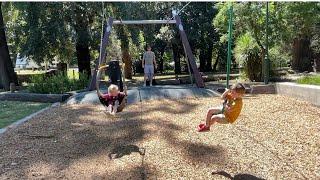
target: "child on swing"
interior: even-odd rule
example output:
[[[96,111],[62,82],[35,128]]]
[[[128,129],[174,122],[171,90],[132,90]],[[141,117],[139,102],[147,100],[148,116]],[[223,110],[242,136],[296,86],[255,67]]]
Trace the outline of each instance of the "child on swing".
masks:
[[[111,84],[108,88],[108,93],[106,94],[101,94],[99,97],[100,100],[106,107],[107,112],[111,114],[111,115],[115,115],[118,112],[122,111],[123,108],[125,103],[123,102],[126,95],[125,93],[119,91],[119,89],[117,85]]]
[[[218,123],[225,124],[234,123],[238,117],[241,111],[243,103],[242,102],[242,97],[245,93],[245,87],[240,83],[235,83],[230,89],[226,89],[226,90],[221,96],[221,97],[224,101],[223,106],[221,107],[209,108],[207,114],[205,123],[201,123],[198,127],[198,132],[205,132],[210,131],[210,126],[216,124],[214,123]]]

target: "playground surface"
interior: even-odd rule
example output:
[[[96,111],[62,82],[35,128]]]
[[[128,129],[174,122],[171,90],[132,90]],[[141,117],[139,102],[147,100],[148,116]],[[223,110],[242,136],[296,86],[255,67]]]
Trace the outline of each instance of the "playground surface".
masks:
[[[215,125],[209,133],[197,133],[195,129],[199,122],[204,119],[207,108],[222,103],[218,97],[203,98],[163,99],[139,102],[131,104],[121,113],[114,117],[106,115],[102,110],[102,105],[85,104],[63,105],[52,108],[14,129],[9,130],[0,136],[0,179],[227,179],[231,177],[247,179],[320,179],[320,173],[320,120],[320,109],[308,103],[283,96],[273,95],[258,95],[244,97],[244,107],[238,121],[233,125]]]

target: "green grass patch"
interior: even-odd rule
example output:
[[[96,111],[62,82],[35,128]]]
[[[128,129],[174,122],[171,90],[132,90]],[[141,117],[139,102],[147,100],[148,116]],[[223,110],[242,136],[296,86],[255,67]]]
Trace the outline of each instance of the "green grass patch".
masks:
[[[320,85],[320,75],[316,75],[312,76],[307,76],[297,79],[297,83],[302,84],[316,85]]]
[[[44,74],[45,72],[46,71],[40,70],[33,70],[35,71],[29,70],[16,70],[16,73],[19,75],[29,75],[40,74]]]
[[[68,69],[67,74],[70,80],[71,79],[79,79],[79,72],[73,69]]]
[[[0,101],[0,128],[3,128],[13,123],[18,120],[27,116],[44,108],[50,105],[50,103],[42,103],[30,102],[10,101]]]

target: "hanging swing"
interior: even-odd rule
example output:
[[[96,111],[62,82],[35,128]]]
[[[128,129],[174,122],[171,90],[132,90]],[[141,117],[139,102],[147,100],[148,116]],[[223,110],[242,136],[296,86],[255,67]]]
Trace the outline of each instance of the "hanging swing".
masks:
[[[106,44],[104,41],[104,35],[103,37],[104,31],[104,26],[105,14],[104,5],[102,1],[102,28],[101,35],[100,50],[98,66],[98,69],[96,73],[96,83],[95,81],[96,86],[97,94],[101,103],[105,106],[108,106],[108,102],[104,98],[107,94],[102,93],[101,89],[100,88],[100,82],[105,82],[106,86],[113,84],[118,86],[120,92],[124,93],[125,97],[119,103],[119,105],[117,109],[117,112],[121,112],[125,107],[127,102],[127,87],[125,82],[124,73],[124,66],[125,64],[115,60],[110,61],[108,64],[105,64],[105,56],[106,54],[105,47],[102,47]]]
[[[126,95],[125,96],[119,104],[118,109],[117,107],[117,112],[121,112],[125,107],[127,102],[127,87],[125,82],[124,73],[124,64],[122,63],[120,64],[118,60],[113,60],[108,63],[108,65],[104,65],[100,66],[97,72],[96,80],[96,84],[97,94],[101,103],[105,106],[109,106],[108,105],[105,99],[103,97],[107,94],[102,93],[100,86],[100,83],[103,82],[107,85],[109,84],[109,85],[113,84],[118,86],[119,87],[119,91],[124,93]]]

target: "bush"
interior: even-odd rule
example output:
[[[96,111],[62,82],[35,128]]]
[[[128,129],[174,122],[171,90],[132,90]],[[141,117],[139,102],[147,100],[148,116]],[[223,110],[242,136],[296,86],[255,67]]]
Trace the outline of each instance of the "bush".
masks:
[[[283,49],[282,46],[278,45],[275,45],[269,49],[269,57],[271,64],[271,69],[276,69],[282,67],[288,67],[288,63],[289,63],[291,58],[289,52],[287,51],[286,53]]]
[[[63,94],[63,93],[71,91],[84,89],[87,85],[88,81],[87,79],[87,75],[83,74],[79,74],[79,79],[69,79],[67,74],[65,73],[59,73],[59,74],[48,77],[43,76],[45,75],[35,76],[31,78],[31,83],[28,87],[29,92],[35,93],[52,94]]]
[[[237,62],[244,68],[244,72],[246,76],[247,77],[252,81],[261,81],[262,79],[262,59],[260,49],[258,45],[254,39],[250,34],[251,33],[247,33],[242,35],[236,40],[235,47],[235,57]]]

